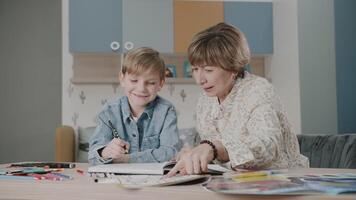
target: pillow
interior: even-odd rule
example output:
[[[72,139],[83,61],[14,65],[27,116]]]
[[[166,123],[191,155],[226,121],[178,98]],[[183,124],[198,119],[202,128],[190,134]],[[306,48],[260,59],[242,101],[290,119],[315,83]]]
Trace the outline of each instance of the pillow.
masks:
[[[84,128],[80,127],[78,129],[78,151],[76,159],[77,162],[82,162],[87,163],[88,161],[89,142],[89,141],[91,137],[94,133],[96,127],[88,127]]]
[[[199,135],[195,129],[196,128],[186,128],[184,129],[179,129],[179,137],[183,145],[183,147],[190,147],[190,148],[195,146],[200,142],[200,138]]]

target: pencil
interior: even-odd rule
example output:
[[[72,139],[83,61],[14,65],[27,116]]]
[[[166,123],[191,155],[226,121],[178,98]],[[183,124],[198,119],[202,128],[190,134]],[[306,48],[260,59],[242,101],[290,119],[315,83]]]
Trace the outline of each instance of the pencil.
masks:
[[[119,138],[120,140],[119,135],[119,134],[115,127],[113,125],[111,121],[109,120],[108,119],[109,126],[112,131],[112,134],[114,138]],[[128,152],[128,148],[127,150],[124,146],[125,153],[127,154]]]

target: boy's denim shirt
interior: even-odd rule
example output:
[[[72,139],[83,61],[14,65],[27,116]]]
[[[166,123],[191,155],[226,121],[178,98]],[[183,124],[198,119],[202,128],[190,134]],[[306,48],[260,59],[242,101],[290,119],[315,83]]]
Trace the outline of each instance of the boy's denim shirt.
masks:
[[[129,162],[133,163],[156,162],[162,162],[167,161],[177,154],[181,147],[181,143],[178,134],[176,113],[173,105],[166,100],[158,96],[148,105],[136,122],[132,119],[128,98],[125,96],[112,103],[106,105],[103,110],[98,114],[98,125],[95,130],[94,134],[91,138],[89,144],[90,144],[88,158],[90,164],[92,165],[112,163],[112,159],[104,159],[99,155],[98,150],[106,146],[113,138],[113,134],[108,122],[110,120],[118,132],[120,138],[130,143],[130,148],[129,150],[130,158]]]

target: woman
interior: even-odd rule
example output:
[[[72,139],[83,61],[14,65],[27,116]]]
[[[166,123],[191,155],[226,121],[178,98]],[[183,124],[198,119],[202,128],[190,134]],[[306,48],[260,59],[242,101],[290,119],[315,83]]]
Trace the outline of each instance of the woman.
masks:
[[[188,48],[188,55],[192,68],[193,77],[205,93],[199,99],[197,107],[197,130],[202,140],[198,146],[192,149],[183,149],[177,157],[177,164],[167,175],[172,176],[178,173],[183,174],[197,174],[207,171],[207,164],[211,162],[221,163],[230,168],[245,168],[252,169],[308,167],[308,159],[299,153],[299,147],[296,135],[291,130],[280,101],[272,86],[266,79],[244,72],[244,66],[249,63],[250,53],[246,38],[240,30],[225,23],[220,23],[197,34]]]

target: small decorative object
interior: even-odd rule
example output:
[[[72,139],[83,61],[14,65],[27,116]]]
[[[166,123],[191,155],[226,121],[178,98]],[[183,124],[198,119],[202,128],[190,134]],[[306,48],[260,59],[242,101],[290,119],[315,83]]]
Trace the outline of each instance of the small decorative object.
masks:
[[[186,94],[183,88],[180,93],[180,95],[182,99],[183,103],[184,102],[187,95]]]
[[[80,95],[79,96],[81,100],[82,104],[84,104],[86,97],[84,91],[81,91]]]
[[[183,68],[184,72],[183,70],[184,74],[184,78],[192,78],[192,71],[191,66],[188,60],[185,60],[183,64]]]
[[[166,67],[165,76],[168,77],[174,78],[177,77],[176,66],[172,64],[166,64]]]
[[[171,83],[169,84],[168,85],[168,89],[170,93],[170,94],[172,97],[175,90],[175,86]]]
[[[78,125],[77,124],[77,121],[79,117],[79,114],[75,112],[74,112],[72,116],[72,121],[74,126]]]
[[[74,90],[74,88],[70,82],[67,89],[68,96],[70,99]]]

